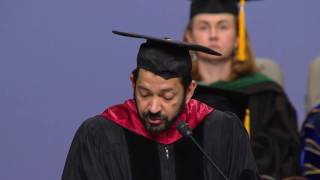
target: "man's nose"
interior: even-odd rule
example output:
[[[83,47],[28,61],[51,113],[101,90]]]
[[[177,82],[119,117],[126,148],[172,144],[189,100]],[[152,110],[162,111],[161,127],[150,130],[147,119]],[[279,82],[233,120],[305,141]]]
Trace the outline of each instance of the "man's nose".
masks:
[[[157,113],[161,111],[161,103],[159,99],[158,98],[154,98],[150,103],[149,107],[149,111],[152,113]]]

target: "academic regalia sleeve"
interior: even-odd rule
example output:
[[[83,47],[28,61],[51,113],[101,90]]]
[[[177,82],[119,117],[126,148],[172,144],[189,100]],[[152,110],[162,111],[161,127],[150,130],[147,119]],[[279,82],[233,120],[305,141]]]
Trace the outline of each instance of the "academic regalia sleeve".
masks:
[[[65,166],[63,171],[62,180],[107,180],[109,179],[103,169],[103,164],[99,161],[98,156],[97,148],[95,146],[95,141],[88,127],[89,125],[89,120],[86,120],[80,127],[77,131],[72,142],[66,161]]]
[[[205,139],[206,149],[211,154],[213,159],[222,170],[229,179],[233,179],[238,180],[243,172],[250,172],[253,177],[251,178],[243,178],[246,179],[257,179],[258,173],[257,167],[253,155],[250,144],[248,135],[246,131],[238,117],[234,114],[229,112],[223,112],[216,110],[214,117],[207,117],[213,120],[206,121],[209,125],[206,131],[210,131]],[[207,166],[207,171],[208,179],[221,179],[221,175],[216,172],[213,167]]]
[[[282,178],[292,176],[296,176],[300,174],[299,167],[299,154],[300,148],[299,137],[297,127],[297,123],[296,112],[285,95],[286,94],[279,92],[281,93],[271,93],[257,94],[250,97],[249,107],[251,108],[252,115],[252,119],[256,119],[256,121],[252,121],[252,135],[253,149],[260,173],[278,178]]]
[[[273,119],[283,119],[283,122],[279,125],[283,128],[282,134],[279,134],[279,138],[281,138],[282,142],[280,140],[279,144],[280,150],[283,155],[281,160],[280,173],[279,173],[281,178],[291,176],[296,176],[300,175],[299,163],[300,147],[299,134],[297,126],[297,118],[296,113],[294,109],[289,102],[286,96],[279,96],[276,100],[275,118]]]
[[[307,116],[306,119],[303,124],[301,132],[301,141],[302,145],[301,152],[301,168],[303,172],[303,174],[306,178],[311,180],[316,179],[320,179],[320,154],[317,152],[320,152],[320,104],[318,107],[313,109]]]
[[[243,125],[236,115],[232,113],[227,113],[226,112],[225,117],[228,122],[228,123],[232,124],[232,130],[230,130],[230,132],[232,140],[231,149],[231,153],[230,166],[231,166],[229,174],[229,179],[245,179],[251,180],[254,179],[258,179],[258,172],[255,160],[252,152],[248,134]],[[242,174],[250,172],[250,178],[242,178],[245,177],[247,177],[246,176]],[[244,176],[241,178],[240,177],[240,176]]]

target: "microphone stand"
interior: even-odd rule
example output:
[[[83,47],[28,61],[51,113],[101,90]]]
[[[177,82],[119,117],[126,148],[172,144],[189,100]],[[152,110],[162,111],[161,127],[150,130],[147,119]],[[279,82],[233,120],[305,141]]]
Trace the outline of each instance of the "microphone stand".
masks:
[[[221,170],[209,156],[198,143],[194,138],[192,135],[192,131],[188,124],[182,121],[180,121],[177,126],[177,129],[183,137],[189,138],[197,147],[200,151],[213,167],[215,167],[222,177],[226,180],[228,180],[228,179]]]

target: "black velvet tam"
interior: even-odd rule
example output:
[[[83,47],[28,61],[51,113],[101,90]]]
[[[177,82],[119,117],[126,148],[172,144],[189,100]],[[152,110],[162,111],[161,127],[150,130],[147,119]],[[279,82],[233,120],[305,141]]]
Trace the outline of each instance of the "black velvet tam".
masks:
[[[141,45],[137,57],[137,68],[141,68],[167,79],[178,77],[183,77],[191,75],[192,64],[190,55],[189,50],[195,51],[199,51],[218,56],[222,55],[221,54],[213,50],[206,47],[195,44],[188,43],[179,41],[173,40],[169,38],[159,38],[133,33],[124,32],[116,31],[111,31],[115,34],[128,37],[139,38],[145,39],[147,41]]]

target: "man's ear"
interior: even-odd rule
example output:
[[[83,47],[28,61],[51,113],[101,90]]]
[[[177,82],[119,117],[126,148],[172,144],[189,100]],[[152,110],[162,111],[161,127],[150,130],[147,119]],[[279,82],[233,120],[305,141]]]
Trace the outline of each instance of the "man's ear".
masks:
[[[135,85],[135,81],[133,73],[131,73],[130,77],[131,83],[131,84],[134,91]]]
[[[192,80],[188,88],[187,87],[186,98],[186,103],[188,103],[191,99],[197,86],[197,83],[193,80]]]

